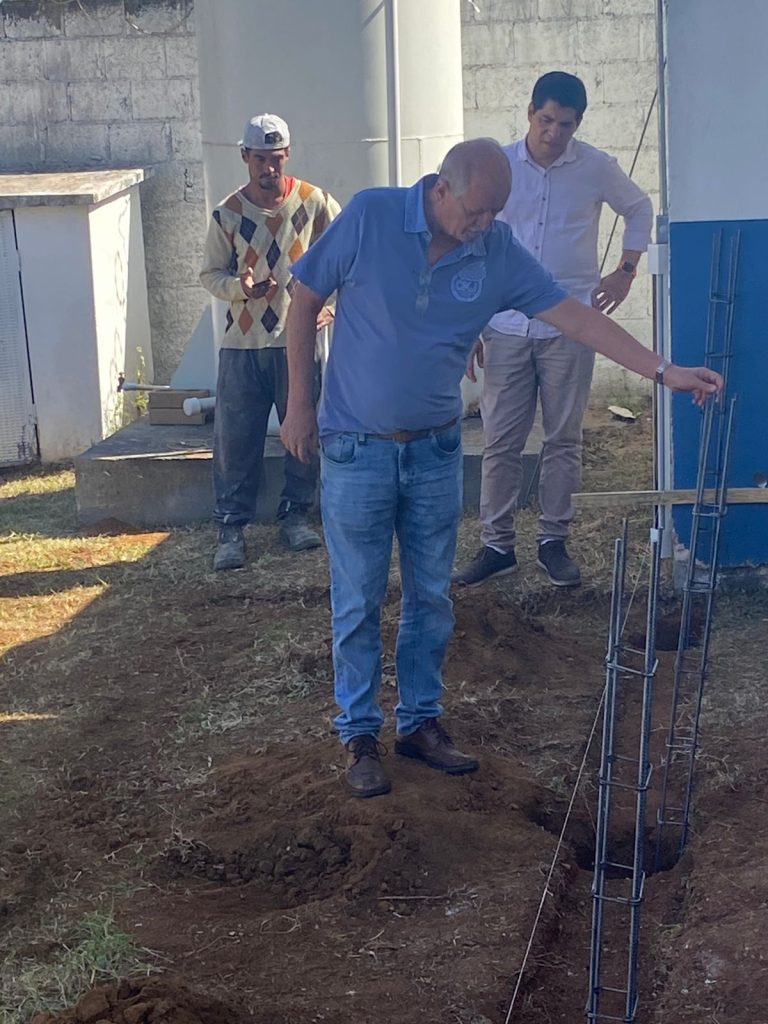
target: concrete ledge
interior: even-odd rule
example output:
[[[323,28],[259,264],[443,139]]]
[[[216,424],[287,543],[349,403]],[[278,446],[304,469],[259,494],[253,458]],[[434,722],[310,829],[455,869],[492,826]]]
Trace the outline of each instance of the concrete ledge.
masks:
[[[150,425],[146,416],[95,445],[75,459],[75,493],[79,523],[90,525],[106,519],[115,519],[136,527],[181,526],[210,519],[213,505],[211,478],[213,425],[167,426]],[[264,473],[256,515],[257,520],[270,521],[276,513],[283,482],[283,448],[278,438],[269,436],[265,446]],[[478,510],[483,440],[481,421],[477,418],[465,420],[463,426],[464,454],[464,507],[469,511]],[[523,496],[530,489],[537,466],[539,434],[534,430],[524,460]]]

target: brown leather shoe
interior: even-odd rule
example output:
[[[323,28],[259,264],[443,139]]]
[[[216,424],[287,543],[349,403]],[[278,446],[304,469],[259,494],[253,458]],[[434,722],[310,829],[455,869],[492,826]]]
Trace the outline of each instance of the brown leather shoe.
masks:
[[[395,751],[402,756],[422,760],[432,767],[450,774],[462,774],[476,770],[479,766],[477,759],[456,749],[448,735],[437,718],[428,719],[414,732],[396,740]]]
[[[345,776],[345,784],[348,791],[353,797],[368,798],[387,793],[391,790],[391,784],[382,767],[380,757],[381,746],[374,735],[360,735],[347,742],[348,760]]]

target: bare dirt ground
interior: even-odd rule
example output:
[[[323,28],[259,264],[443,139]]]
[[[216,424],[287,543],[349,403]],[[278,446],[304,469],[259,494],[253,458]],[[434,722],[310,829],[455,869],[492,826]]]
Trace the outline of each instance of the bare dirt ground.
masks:
[[[554,592],[534,566],[534,510],[522,513],[521,573],[456,597],[457,628],[446,667],[446,716],[457,741],[481,755],[479,773],[452,779],[391,754],[392,794],[368,802],[349,800],[340,785],[343,755],[333,736],[327,572],[322,552],[291,556],[280,549],[273,527],[251,528],[252,562],[240,573],[210,573],[211,533],[206,528],[140,535],[111,522],[97,535],[82,536],[75,523],[71,471],[7,473],[0,483],[0,724],[3,791],[0,801],[0,924],[2,935],[0,1021],[69,1024],[289,1024],[504,1024],[538,908],[543,907],[510,1022],[533,1024],[583,1020],[587,983],[592,843],[599,734],[586,754],[587,768],[545,898],[543,889],[603,690],[612,543],[621,522],[617,512],[579,519],[573,543],[588,580],[578,592]],[[768,1024],[768,954],[763,937],[768,918],[765,663],[768,599],[763,591],[724,596],[718,603],[691,843],[682,860],[648,879],[641,940],[641,1021],[674,1024]],[[651,423],[621,424],[594,412],[587,437],[586,487],[595,491],[648,485]],[[640,579],[629,629],[641,630],[647,517],[632,516],[631,580]],[[667,721],[673,653],[660,653],[652,754],[659,761]],[[399,611],[395,566],[385,611],[385,705],[395,702],[391,645]],[[620,725],[629,740],[637,731],[637,701],[627,700]],[[606,931],[619,963],[626,931],[620,921]],[[462,527],[461,557],[477,544],[474,520]],[[623,808],[616,827],[629,835],[630,809]],[[675,598],[667,591],[663,609],[675,620]]]

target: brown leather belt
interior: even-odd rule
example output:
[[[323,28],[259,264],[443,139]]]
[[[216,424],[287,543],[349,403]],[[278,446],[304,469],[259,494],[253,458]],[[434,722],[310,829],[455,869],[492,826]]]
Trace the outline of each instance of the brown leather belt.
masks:
[[[425,438],[449,429],[458,423],[458,416],[451,420],[437,427],[417,430],[401,430],[388,434],[369,434],[365,436],[376,439],[391,440],[401,443],[407,443],[416,440]]]

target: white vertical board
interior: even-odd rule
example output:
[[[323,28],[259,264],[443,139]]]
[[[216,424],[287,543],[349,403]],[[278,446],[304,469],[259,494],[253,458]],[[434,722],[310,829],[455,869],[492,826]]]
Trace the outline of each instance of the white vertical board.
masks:
[[[14,465],[32,461],[38,456],[38,447],[28,359],[19,267],[12,210],[1,210],[0,215],[0,465]]]
[[[671,222],[768,219],[768,191],[765,186],[765,162],[768,151],[768,119],[765,115],[765,99],[768,94],[768,65],[765,42],[768,31],[768,4],[763,0],[740,0],[732,5],[719,0],[676,0],[666,3],[667,52],[666,57],[669,214]]]

